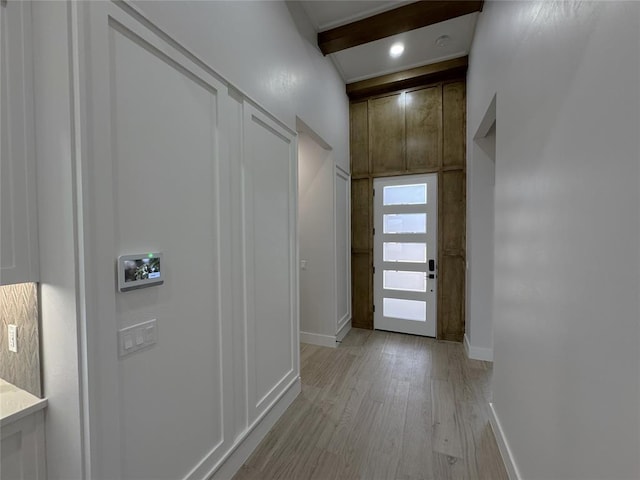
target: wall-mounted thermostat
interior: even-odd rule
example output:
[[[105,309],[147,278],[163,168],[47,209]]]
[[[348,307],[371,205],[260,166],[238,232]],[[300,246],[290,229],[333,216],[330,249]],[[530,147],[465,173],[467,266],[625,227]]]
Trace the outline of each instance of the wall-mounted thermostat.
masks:
[[[124,292],[136,289],[149,287],[163,284],[164,280],[161,267],[162,261],[162,253],[143,253],[145,254],[125,255],[118,257],[118,283],[119,291]]]

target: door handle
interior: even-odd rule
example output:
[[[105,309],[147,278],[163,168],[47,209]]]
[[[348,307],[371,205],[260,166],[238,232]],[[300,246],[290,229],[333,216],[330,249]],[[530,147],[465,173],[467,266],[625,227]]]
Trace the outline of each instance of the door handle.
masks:
[[[428,278],[431,279],[435,279],[435,274],[431,273],[429,275],[428,273]]]
[[[433,259],[429,259],[428,264],[428,268],[430,272],[436,271],[435,270],[435,260]]]

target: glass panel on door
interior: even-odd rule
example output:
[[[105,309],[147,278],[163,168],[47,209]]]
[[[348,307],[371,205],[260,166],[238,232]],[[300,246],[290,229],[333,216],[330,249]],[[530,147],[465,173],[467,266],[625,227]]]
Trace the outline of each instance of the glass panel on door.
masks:
[[[383,233],[391,234],[412,233],[426,233],[427,229],[427,217],[426,213],[420,213],[416,214],[384,214],[384,228]]]
[[[427,184],[416,184],[412,185],[388,186],[383,188],[383,203],[385,206],[390,205],[402,205],[425,204],[427,203]]]
[[[398,271],[388,270],[384,270],[383,277],[383,288],[386,290],[401,290],[417,292],[426,292],[426,274],[422,272]]]
[[[426,243],[409,243],[387,242],[383,242],[383,262],[401,262],[426,263],[427,257],[427,252]]]
[[[383,305],[383,314],[387,317],[424,322],[426,321],[426,302],[422,301],[409,300],[390,298],[384,298]]]

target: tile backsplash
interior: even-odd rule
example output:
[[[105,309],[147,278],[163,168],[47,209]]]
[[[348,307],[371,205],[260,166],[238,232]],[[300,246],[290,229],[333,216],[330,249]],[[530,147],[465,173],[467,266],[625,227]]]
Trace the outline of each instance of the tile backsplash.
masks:
[[[5,380],[37,396],[42,398],[41,383],[39,320],[38,297],[38,288],[36,283],[27,283],[23,284],[0,286],[0,378]],[[10,323],[17,325],[18,347],[18,353],[9,351],[7,327]]]

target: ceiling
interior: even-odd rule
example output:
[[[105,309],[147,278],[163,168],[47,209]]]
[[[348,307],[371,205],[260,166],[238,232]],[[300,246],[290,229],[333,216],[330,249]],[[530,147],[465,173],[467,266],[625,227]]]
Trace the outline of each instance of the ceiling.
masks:
[[[468,55],[470,48],[479,12],[474,12],[443,21],[334,52],[328,55],[333,61],[345,82],[351,83],[420,66],[431,64]],[[302,5],[310,20],[319,33],[417,2],[408,1],[332,0],[334,1],[301,0]],[[405,44],[404,54],[397,58],[392,58],[389,54],[390,46],[399,41]],[[444,35],[449,37],[444,46],[438,46],[435,40]]]

